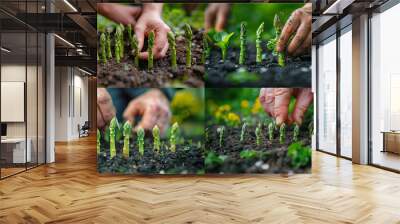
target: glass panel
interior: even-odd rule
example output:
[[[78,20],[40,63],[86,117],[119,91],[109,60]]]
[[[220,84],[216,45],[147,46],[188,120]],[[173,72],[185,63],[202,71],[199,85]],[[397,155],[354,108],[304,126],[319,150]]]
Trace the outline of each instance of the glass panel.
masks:
[[[25,33],[1,33],[1,41],[3,49],[7,49],[6,51],[2,50],[1,73],[1,122],[2,126],[1,153],[2,160],[1,169],[2,177],[8,176],[25,170],[26,162],[31,162],[31,151],[26,149],[26,133],[25,110],[25,101],[26,79],[27,70],[26,63],[26,37]]]
[[[393,169],[400,170],[400,103],[399,99],[400,91],[400,64],[398,61],[398,52],[400,52],[400,45],[397,43],[400,38],[400,32],[392,27],[398,27],[398,21],[400,21],[400,5],[397,5],[392,8],[380,14],[374,15],[371,20],[372,36],[372,48],[371,57],[372,61],[371,88],[371,116],[372,126],[371,124],[372,144],[372,163],[378,165]]]
[[[38,36],[36,32],[32,32],[27,34],[28,42],[28,49],[27,78],[27,97],[26,101],[27,105],[27,137],[28,151],[30,148],[31,154],[30,152],[31,159],[28,164],[28,168],[33,167],[37,165],[38,156],[37,129],[38,125],[37,112],[37,103],[38,95],[37,97],[38,86],[37,88],[38,80],[38,66],[37,68],[38,60]]]
[[[341,34],[340,41],[340,100],[340,126],[341,128],[340,137],[341,147],[340,145],[341,155],[350,158],[352,157],[352,32],[350,26],[350,30],[342,35]]]
[[[39,34],[39,43],[38,50],[39,54],[38,55],[39,59],[38,68],[38,103],[37,108],[38,106],[38,140],[38,164],[42,164],[45,163],[45,61],[46,57],[45,50],[45,34]]]
[[[330,41],[326,43],[319,46],[318,51],[318,123],[318,149],[328,152],[332,153],[336,153],[336,40],[333,36]]]

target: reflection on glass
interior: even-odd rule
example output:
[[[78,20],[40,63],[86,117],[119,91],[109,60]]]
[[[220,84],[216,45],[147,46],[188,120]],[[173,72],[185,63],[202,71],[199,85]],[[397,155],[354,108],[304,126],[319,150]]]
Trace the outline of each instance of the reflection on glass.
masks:
[[[332,153],[336,153],[336,41],[334,36],[330,41],[326,43],[319,46],[318,51],[318,109],[317,107],[318,113],[318,149]]]

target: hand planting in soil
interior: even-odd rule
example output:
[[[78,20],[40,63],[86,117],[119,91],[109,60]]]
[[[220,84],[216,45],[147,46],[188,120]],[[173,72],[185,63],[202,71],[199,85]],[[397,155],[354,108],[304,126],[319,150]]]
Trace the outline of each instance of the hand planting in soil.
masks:
[[[264,22],[262,22],[257,30],[256,35],[256,61],[257,63],[261,63],[262,61],[262,49],[261,45],[262,41],[262,35],[264,31]]]
[[[148,40],[148,70],[152,70],[153,68],[153,63],[154,57],[153,53],[154,41],[155,35],[154,31],[152,31],[149,33]]]
[[[170,150],[173,152],[177,151],[176,150],[176,145],[177,137],[179,126],[177,122],[176,122],[172,125],[171,129],[170,138]]]
[[[186,39],[187,48],[186,49],[186,66],[187,68],[191,68],[192,64],[192,45],[193,33],[191,28],[189,24],[185,24],[184,27],[184,31],[185,31],[184,35]]]
[[[143,128],[141,127],[139,127],[137,131],[137,142],[139,154],[142,156],[144,155],[144,141],[145,133]]]
[[[123,149],[123,154],[126,159],[127,157],[128,159],[129,155],[130,140],[132,133],[132,126],[130,121],[126,121],[123,127],[124,142]]]
[[[241,23],[240,38],[240,49],[239,64],[242,65],[245,63],[246,57],[246,46],[247,48],[246,41],[247,36],[246,33],[246,23],[244,22]]]
[[[286,124],[284,123],[280,125],[279,134],[280,134],[279,136],[279,140],[282,145],[285,141],[286,137]]]
[[[272,53],[273,55],[278,57],[278,64],[283,67],[284,65],[285,67],[285,57],[286,57],[284,52],[279,52],[276,50],[276,46],[279,40],[281,33],[282,29],[282,25],[279,16],[276,14],[274,18],[275,37],[275,38],[268,41],[267,45],[267,49],[269,49]]]
[[[174,70],[178,69],[177,68],[176,50],[176,45],[175,34],[171,31],[169,32],[168,33],[168,37],[167,35],[169,46],[171,57],[171,68]]]
[[[155,125],[152,130],[153,137],[153,141],[154,151],[156,151],[158,153],[160,150],[161,143],[160,140],[160,130],[158,126],[156,125]]]

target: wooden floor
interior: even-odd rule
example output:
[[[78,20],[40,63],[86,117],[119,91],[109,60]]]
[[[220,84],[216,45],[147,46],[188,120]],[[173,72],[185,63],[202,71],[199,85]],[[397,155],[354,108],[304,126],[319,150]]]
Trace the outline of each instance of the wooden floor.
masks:
[[[87,138],[78,142],[57,145],[57,163],[40,167],[4,180],[0,181],[0,223],[155,223],[166,223],[170,224],[187,223],[335,223],[400,223],[400,175],[372,167],[353,165],[348,161],[321,153],[315,152],[313,158],[313,174],[297,175],[289,177],[273,176],[187,177],[159,177],[101,176],[96,173],[95,138]]]

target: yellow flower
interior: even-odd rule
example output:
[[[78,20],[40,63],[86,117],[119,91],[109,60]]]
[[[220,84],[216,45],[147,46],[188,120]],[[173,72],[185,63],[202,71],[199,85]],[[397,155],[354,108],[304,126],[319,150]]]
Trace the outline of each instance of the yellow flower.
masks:
[[[262,107],[258,97],[257,98],[254,103],[251,111],[253,114],[259,113],[261,111]]]
[[[187,90],[183,90],[181,91],[177,91],[170,105],[173,112],[173,121],[176,121],[181,122],[197,114],[201,113],[202,109],[202,107],[201,100],[193,93]]]
[[[235,126],[239,124],[240,124],[240,117],[236,114],[232,112],[231,112],[229,113],[228,114],[227,119],[227,123],[233,126]]]
[[[245,109],[248,108],[249,104],[250,103],[246,100],[242,100],[241,103],[241,108]]]

